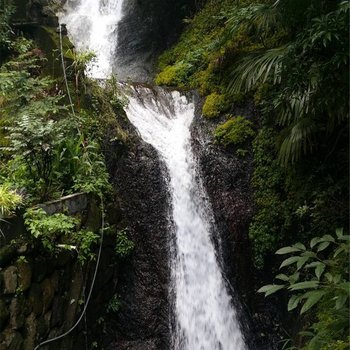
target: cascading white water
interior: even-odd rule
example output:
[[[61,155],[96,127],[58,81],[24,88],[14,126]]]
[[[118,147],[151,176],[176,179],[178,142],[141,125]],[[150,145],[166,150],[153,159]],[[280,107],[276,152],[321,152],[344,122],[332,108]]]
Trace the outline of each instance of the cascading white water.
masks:
[[[87,72],[89,76],[99,79],[104,79],[112,74],[113,62],[117,44],[118,24],[122,17],[122,10],[123,0],[67,0],[64,9],[64,13],[59,15],[60,23],[66,24],[70,38],[78,50],[82,51],[86,50],[93,51],[96,57],[90,66]]]
[[[176,326],[173,334],[172,345],[175,350],[242,350],[246,348],[233,305],[224,282],[210,237],[212,215],[204,200],[206,196],[201,185],[196,182],[196,166],[190,143],[190,126],[194,116],[194,104],[185,96],[176,91],[170,92],[163,90],[157,90],[162,96],[157,97],[151,89],[140,88],[134,88],[134,93],[129,94],[129,104],[127,108],[127,115],[131,122],[136,126],[144,140],[156,148],[167,166],[169,173],[172,199],[173,219],[175,226],[175,246],[171,274],[175,297],[174,308]]]
[[[126,111],[129,119],[138,129],[142,138],[156,149],[167,166],[170,179],[170,191],[172,198],[172,220],[175,226],[174,244],[171,260],[171,274],[174,299],[174,312],[175,324],[172,330],[172,350],[245,350],[246,347],[234,307],[223,278],[211,239],[212,212],[205,199],[206,195],[196,176],[196,165],[190,142],[190,128],[194,115],[194,103],[187,97],[176,91],[170,92],[160,89],[153,90],[143,87],[129,87],[129,103]],[[122,0],[68,0],[65,6],[65,12],[60,18],[61,23],[65,23],[72,41],[78,49],[93,50],[97,55],[97,63],[91,67],[90,76],[97,78],[104,78],[111,74],[117,42],[117,26],[122,17]]]

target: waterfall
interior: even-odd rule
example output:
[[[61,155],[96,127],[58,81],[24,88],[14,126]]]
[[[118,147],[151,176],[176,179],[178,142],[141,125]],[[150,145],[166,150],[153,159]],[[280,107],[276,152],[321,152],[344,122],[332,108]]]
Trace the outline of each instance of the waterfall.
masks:
[[[96,57],[87,70],[88,75],[94,78],[103,79],[111,75],[113,71],[113,63],[116,52],[118,28],[118,24],[122,17],[122,10],[123,0],[67,0],[64,9],[64,13],[59,15],[60,23],[66,24],[70,38],[79,51],[91,51],[95,53]]]
[[[244,350],[246,347],[234,306],[223,277],[211,238],[213,231],[213,214],[206,200],[207,196],[198,176],[195,158],[191,146],[190,127],[194,117],[195,107],[191,95],[159,88],[152,89],[139,86],[127,86],[126,89],[129,100],[126,112],[129,119],[138,130],[142,138],[156,149],[167,167],[169,175],[169,190],[172,201],[171,221],[174,223],[170,262],[171,268],[171,290],[174,320],[171,324],[171,350]],[[117,45],[117,27],[122,15],[122,0],[69,0],[65,8],[65,14],[61,16],[61,22],[66,24],[70,37],[78,49],[87,49],[95,51],[97,55],[97,63],[91,67],[91,76],[97,78],[105,77],[112,72],[114,49]]]
[[[129,95],[129,104],[126,111],[129,119],[138,129],[143,139],[157,149],[168,169],[170,180],[169,186],[172,198],[173,219],[175,226],[174,248],[171,264],[171,275],[175,298],[174,305],[175,325],[173,331],[172,344],[174,350],[242,350],[246,348],[233,305],[222,276],[211,239],[211,227],[212,215],[210,208],[205,201],[206,195],[204,189],[196,179],[196,163],[191,147],[190,126],[194,116],[194,104],[190,98],[176,91],[170,92],[160,89],[153,89],[138,87],[133,89],[133,93]]]

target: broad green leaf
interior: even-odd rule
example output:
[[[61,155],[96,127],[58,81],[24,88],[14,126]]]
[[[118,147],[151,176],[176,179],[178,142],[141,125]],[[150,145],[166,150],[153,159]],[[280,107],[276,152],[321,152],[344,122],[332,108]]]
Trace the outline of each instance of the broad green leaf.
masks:
[[[310,263],[305,265],[305,268],[311,268],[316,267],[321,264],[322,264],[321,262],[317,261]]]
[[[280,268],[290,265],[296,262],[301,258],[297,256],[292,256],[292,257],[285,259],[280,266]]]
[[[317,251],[319,252],[325,250],[330,244],[330,242],[328,241],[324,242],[322,242],[318,247]]]
[[[310,243],[310,247],[312,248],[316,245],[321,242],[321,238],[320,237],[316,237],[312,239]]]
[[[337,228],[336,230],[336,234],[339,240],[343,235],[343,228]]]
[[[294,274],[290,276],[289,281],[290,279],[290,284],[294,284],[299,280],[300,274],[301,273],[298,272],[294,273]]]
[[[292,246],[293,247],[300,250],[305,251],[306,249],[305,245],[301,243],[297,243]]]
[[[315,252],[310,251],[306,251],[302,253],[301,256],[313,257],[314,258],[318,256],[314,253]]]
[[[343,235],[340,239],[339,237],[340,240],[349,241],[350,241],[350,235]]]
[[[300,252],[300,249],[299,248],[287,246],[288,247],[284,247],[278,250],[277,250],[275,254],[281,255],[295,252]]]
[[[257,291],[260,293],[265,293],[265,297],[266,297],[278,291],[279,290],[283,289],[286,286],[284,285],[268,285],[264,286]]]
[[[346,247],[342,244],[335,252],[334,254],[334,258],[336,257],[343,252],[346,251]]]
[[[274,278],[284,281],[289,281],[289,277],[287,275],[283,274],[279,274]]]
[[[301,270],[300,269],[309,259],[309,257],[300,257],[300,258],[297,263],[297,270]]]
[[[309,310],[312,307],[328,292],[324,291],[313,291],[305,294],[305,297],[307,294],[307,298],[300,312],[300,314],[302,314]]]
[[[305,282],[300,282],[292,285],[287,289],[289,289],[293,291],[295,290],[308,289],[313,288],[317,288],[319,284],[319,281],[303,281]]]
[[[322,235],[321,241],[324,242],[335,242],[335,240],[333,236],[329,235],[324,235],[323,237]]]
[[[344,307],[345,304],[348,298],[348,295],[344,294],[341,294],[337,296],[336,302],[336,306],[335,306],[337,310],[339,310]]]
[[[318,279],[319,281],[320,279],[320,278],[324,271],[326,267],[326,265],[322,263],[320,263],[315,269],[315,274]]]
[[[298,305],[301,299],[300,296],[294,295],[289,299],[288,304],[288,311],[290,311],[296,308]]]
[[[325,272],[325,277],[327,278],[328,282],[332,282],[333,281],[333,277],[331,273],[327,272],[326,274]]]

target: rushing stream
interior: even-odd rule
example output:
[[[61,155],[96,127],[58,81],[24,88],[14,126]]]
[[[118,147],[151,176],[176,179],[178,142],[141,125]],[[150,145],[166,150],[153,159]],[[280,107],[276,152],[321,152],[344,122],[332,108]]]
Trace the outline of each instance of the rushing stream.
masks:
[[[156,149],[167,167],[170,179],[169,184],[172,201],[172,222],[174,222],[174,238],[172,242],[170,262],[171,268],[171,290],[174,320],[172,324],[172,350],[242,350],[246,347],[234,307],[222,274],[211,238],[213,217],[210,207],[205,200],[207,196],[197,176],[195,159],[191,147],[190,127],[194,116],[194,104],[190,95],[175,91],[169,92],[159,88],[154,89],[128,86],[129,105],[126,110],[129,119],[139,131],[142,138]],[[81,0],[72,4],[68,1],[65,14],[60,20],[66,24],[72,40],[78,48],[90,49],[96,51],[98,64],[92,67],[92,76],[98,78],[104,77],[111,73],[117,38],[117,25],[122,16],[122,0]]]

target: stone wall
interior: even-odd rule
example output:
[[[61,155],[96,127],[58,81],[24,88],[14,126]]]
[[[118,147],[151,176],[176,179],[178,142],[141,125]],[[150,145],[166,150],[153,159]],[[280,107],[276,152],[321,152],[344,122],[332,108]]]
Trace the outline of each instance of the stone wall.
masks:
[[[15,239],[15,243],[5,245],[0,248],[0,348],[11,350],[33,350],[41,341],[55,337],[65,332],[77,321],[84,304],[84,295],[88,294],[95,265],[94,261],[83,266],[78,260],[76,252],[72,251],[62,250],[55,254],[49,253],[30,241],[25,232]],[[98,283],[104,289],[96,288],[89,308],[100,311],[91,313],[90,320],[92,324],[104,312],[109,301],[114,293],[117,277],[117,270],[115,264],[113,247],[114,243],[108,236],[104,243],[103,250],[102,265],[99,270]],[[82,216],[85,225],[91,227],[100,222],[96,204],[84,194],[78,194],[39,206],[51,214],[66,208],[70,214],[78,214]],[[84,349],[94,340],[89,338],[87,330],[88,326],[87,322],[82,322],[72,334],[57,342],[52,343],[43,349]]]

